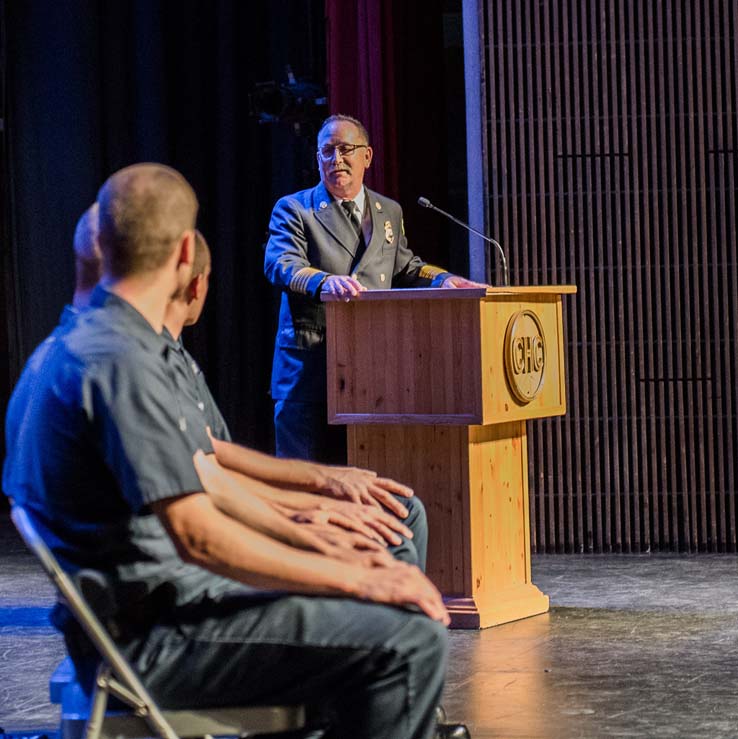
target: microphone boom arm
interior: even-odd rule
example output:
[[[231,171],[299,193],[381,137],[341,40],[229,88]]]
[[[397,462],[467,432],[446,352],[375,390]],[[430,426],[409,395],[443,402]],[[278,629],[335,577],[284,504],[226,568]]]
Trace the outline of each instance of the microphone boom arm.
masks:
[[[437,207],[426,198],[420,197],[417,202],[423,207],[432,209],[440,213],[455,223],[461,226],[470,232],[478,236],[487,242],[493,244],[497,249],[502,261],[503,269],[503,281],[505,286],[509,286],[508,266],[504,251],[499,243],[494,239],[484,234],[455,217],[449,213]]]

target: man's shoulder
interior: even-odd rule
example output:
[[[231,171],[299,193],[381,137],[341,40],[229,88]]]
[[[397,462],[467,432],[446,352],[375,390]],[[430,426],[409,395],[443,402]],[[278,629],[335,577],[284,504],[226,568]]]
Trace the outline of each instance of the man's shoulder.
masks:
[[[81,371],[96,356],[103,355],[113,347],[125,355],[126,351],[114,337],[110,326],[101,326],[89,321],[87,315],[79,313],[67,321],[64,317],[48,337],[37,346],[29,358],[20,381],[27,381],[29,377],[36,377],[52,383],[57,381],[52,379],[57,372],[61,372],[68,377],[75,369]]]
[[[83,361],[91,361],[118,358],[122,361],[138,353],[139,347],[133,336],[121,329],[113,315],[104,308],[89,310],[79,316],[74,325],[67,330],[60,338],[67,352]]]
[[[119,323],[116,315],[104,308],[95,308],[86,311],[77,318],[74,325],[58,337],[58,345],[53,370],[76,376],[79,382],[107,388],[113,393],[126,387],[157,385],[164,382],[166,374],[163,358],[165,347],[164,339],[153,334],[154,339],[146,341]]]
[[[91,383],[97,385],[101,379],[105,386],[112,385],[123,377],[141,372],[146,360],[127,339],[93,314],[97,311],[90,310],[77,315],[72,323],[60,324],[35,350],[27,362],[13,392],[9,407],[7,422],[9,428],[20,423],[21,418],[32,418],[34,424],[44,423],[63,406],[81,407],[84,394]],[[127,384],[136,383],[135,378]]]
[[[274,211],[281,210],[308,210],[313,209],[316,191],[318,190],[318,186],[313,187],[282,196],[277,202],[274,207]]]

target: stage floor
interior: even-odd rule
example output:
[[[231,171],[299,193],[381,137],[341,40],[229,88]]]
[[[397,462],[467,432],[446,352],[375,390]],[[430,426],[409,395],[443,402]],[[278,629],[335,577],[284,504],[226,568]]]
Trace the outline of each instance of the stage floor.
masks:
[[[533,581],[551,597],[551,613],[479,632],[450,632],[451,658],[444,703],[450,718],[467,722],[475,739],[501,738],[648,737],[738,737],[738,557],[729,555],[673,556],[534,556]],[[62,642],[46,621],[53,595],[51,587],[4,517],[0,518],[0,725],[6,732],[55,730],[59,709],[48,704],[47,678],[64,653]]]

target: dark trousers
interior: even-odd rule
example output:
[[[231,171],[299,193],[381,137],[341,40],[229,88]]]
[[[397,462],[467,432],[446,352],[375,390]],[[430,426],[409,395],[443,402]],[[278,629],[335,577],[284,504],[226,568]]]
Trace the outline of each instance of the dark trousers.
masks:
[[[440,699],[446,670],[447,646],[445,627],[416,612],[346,599],[291,596],[257,600],[252,596],[233,595],[178,610],[168,622],[156,626],[144,637],[135,639],[122,648],[155,698],[164,708],[206,707],[258,704],[305,704],[309,716],[321,720],[330,715],[331,728],[326,736],[350,739],[422,739],[432,736],[435,725],[434,710]]]
[[[328,425],[327,420],[327,404],[287,400],[276,400],[274,415],[276,456],[286,458],[310,460],[328,464],[346,465],[347,455],[345,426],[340,425]]]
[[[276,456],[284,458],[310,460],[330,464],[346,464],[346,438],[345,427],[327,425],[327,404],[280,400],[275,402],[275,422]],[[400,545],[389,547],[396,559],[415,564],[425,571],[428,537],[428,526],[426,512],[421,500],[416,497],[408,498],[396,497],[408,510],[408,517],[403,521],[413,533],[413,539],[404,538]]]

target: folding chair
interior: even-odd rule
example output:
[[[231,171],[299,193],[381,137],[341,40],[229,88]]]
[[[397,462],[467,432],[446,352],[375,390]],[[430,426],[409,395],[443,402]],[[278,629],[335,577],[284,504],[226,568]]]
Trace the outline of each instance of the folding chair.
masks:
[[[99,573],[85,569],[76,574],[74,580],[62,570],[58,562],[40,535],[30,512],[20,505],[12,505],[11,517],[22,538],[38,559],[66,605],[98,652],[100,661],[91,698],[83,697],[88,711],[75,710],[66,716],[63,708],[59,739],[145,739],[152,736],[173,739],[181,737],[225,736],[244,736],[296,730],[305,726],[304,707],[265,706],[261,707],[237,707],[167,711],[159,708],[105,629],[83,594],[93,594],[105,585]],[[131,709],[123,711],[108,711],[108,698],[112,695]],[[76,690],[78,704],[81,687],[73,685]]]

